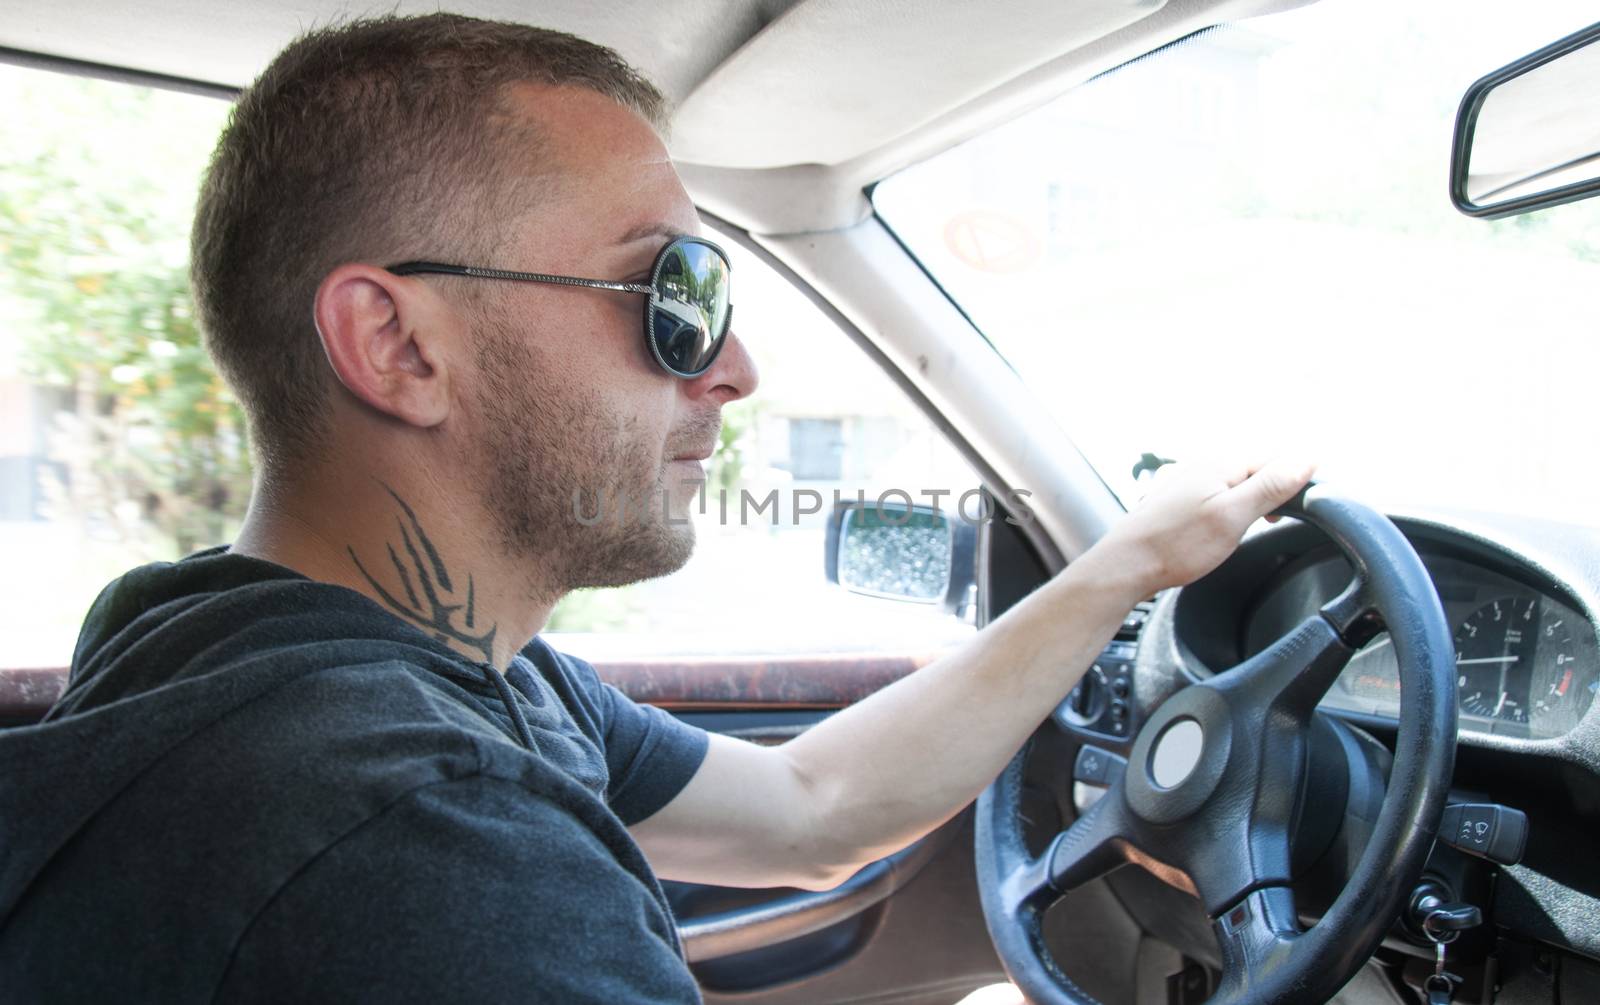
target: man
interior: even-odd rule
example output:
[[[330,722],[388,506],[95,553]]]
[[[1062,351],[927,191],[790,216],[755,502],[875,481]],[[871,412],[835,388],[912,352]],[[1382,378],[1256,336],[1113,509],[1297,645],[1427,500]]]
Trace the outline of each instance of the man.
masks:
[[[535,637],[564,592],[664,575],[688,560],[693,535],[683,516],[726,404],[754,392],[758,375],[726,319],[726,261],[707,243],[659,135],[661,97],[607,49],[539,29],[440,15],[370,21],[314,32],[291,45],[241,99],[207,174],[194,228],[193,280],[211,353],[248,411],[260,469],[250,514],[232,547],[134,571],[108,587],[85,622],[68,691],[43,726],[0,737],[0,757],[29,771],[0,782],[0,970],[6,999],[688,1001],[698,997],[656,879],[825,888],[941,824],[977,795],[1073,683],[1136,600],[1203,574],[1226,556],[1249,524],[1293,495],[1310,473],[1293,467],[1185,472],[1065,572],[951,655],[775,749],[707,735],[629,701]],[[584,521],[573,500],[665,495],[626,521]]]

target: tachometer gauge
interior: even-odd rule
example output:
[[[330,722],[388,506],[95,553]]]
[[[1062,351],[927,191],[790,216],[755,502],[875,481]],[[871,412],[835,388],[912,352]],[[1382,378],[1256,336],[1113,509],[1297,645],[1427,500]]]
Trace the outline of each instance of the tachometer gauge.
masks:
[[[1462,624],[1455,635],[1460,703],[1463,712],[1474,716],[1523,723],[1528,721],[1530,702],[1530,678],[1539,641],[1539,599],[1506,597],[1492,601],[1473,612]]]

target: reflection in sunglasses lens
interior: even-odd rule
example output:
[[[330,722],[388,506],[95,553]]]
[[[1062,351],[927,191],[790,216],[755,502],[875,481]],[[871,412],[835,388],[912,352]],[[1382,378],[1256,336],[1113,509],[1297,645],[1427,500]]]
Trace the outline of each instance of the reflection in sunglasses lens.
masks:
[[[659,271],[652,300],[652,332],[657,349],[666,363],[675,370],[689,374],[704,369],[718,346],[717,336],[725,326],[728,310],[728,272],[724,259],[709,247],[694,243],[684,243],[670,250]]]

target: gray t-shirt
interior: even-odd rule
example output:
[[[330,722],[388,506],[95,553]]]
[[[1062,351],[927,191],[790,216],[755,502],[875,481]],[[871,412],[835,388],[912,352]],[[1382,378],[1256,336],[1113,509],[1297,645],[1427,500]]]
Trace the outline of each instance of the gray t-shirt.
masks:
[[[308,580],[277,565],[213,550],[176,563],[141,567],[106,588],[84,624],[67,693],[42,724],[0,734],[0,962],[7,1000],[230,1001],[271,1000],[673,1002],[698,1000],[661,887],[625,828],[668,803],[697,770],[706,750],[706,735],[601,683],[591,667],[534,639],[500,681],[356,592]]]

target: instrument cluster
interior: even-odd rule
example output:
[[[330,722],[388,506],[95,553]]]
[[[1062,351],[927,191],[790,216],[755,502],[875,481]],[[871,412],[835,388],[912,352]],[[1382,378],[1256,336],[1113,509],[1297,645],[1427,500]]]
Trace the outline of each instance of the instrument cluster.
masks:
[[[1423,561],[1433,579],[1454,634],[1461,731],[1535,739],[1559,737],[1573,729],[1588,710],[1600,688],[1600,653],[1592,623],[1562,598],[1461,558],[1423,554]],[[1246,623],[1246,651],[1257,652],[1338,594],[1351,578],[1351,567],[1336,553],[1291,570],[1256,608]],[[1400,693],[1398,663],[1386,632],[1355,654],[1321,704],[1324,708],[1394,719],[1398,714]]]

